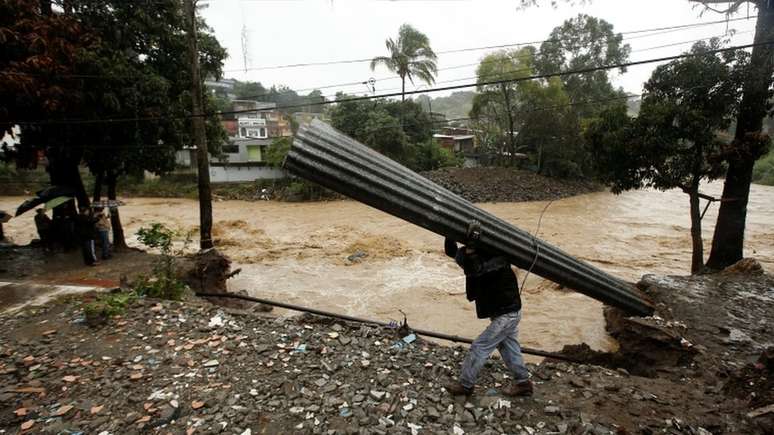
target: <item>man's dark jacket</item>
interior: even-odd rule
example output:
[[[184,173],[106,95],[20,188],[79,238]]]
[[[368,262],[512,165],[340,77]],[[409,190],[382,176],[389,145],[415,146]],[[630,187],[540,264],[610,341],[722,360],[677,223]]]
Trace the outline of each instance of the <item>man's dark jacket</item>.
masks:
[[[75,228],[76,234],[79,240],[83,242],[96,239],[96,218],[90,215],[78,214],[75,218]]]
[[[518,290],[518,282],[509,262],[502,256],[491,255],[477,250],[470,253],[466,252],[466,247],[458,248],[456,242],[447,238],[444,245],[446,254],[454,259],[464,270],[466,277],[466,296],[469,301],[475,301],[477,318],[490,318],[521,310],[521,302]]]

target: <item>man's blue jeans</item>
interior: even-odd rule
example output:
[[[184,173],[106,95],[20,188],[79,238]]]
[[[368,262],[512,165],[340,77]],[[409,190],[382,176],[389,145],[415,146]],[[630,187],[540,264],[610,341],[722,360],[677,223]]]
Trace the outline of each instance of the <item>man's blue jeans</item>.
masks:
[[[518,339],[518,326],[521,319],[521,311],[501,315],[492,319],[490,324],[473,342],[462,366],[460,382],[465,388],[471,388],[475,385],[479,372],[489,357],[495,349],[499,350],[504,362],[517,383],[527,381],[529,377],[529,373],[524,363]]]
[[[100,241],[101,249],[101,255],[102,259],[108,259],[110,256],[110,250],[109,231],[105,230],[99,230]]]

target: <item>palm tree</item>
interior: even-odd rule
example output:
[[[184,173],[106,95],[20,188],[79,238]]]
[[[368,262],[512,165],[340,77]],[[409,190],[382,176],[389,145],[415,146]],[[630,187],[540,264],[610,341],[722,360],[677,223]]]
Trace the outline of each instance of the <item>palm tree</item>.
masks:
[[[436,55],[431,48],[428,37],[408,24],[403,24],[399,30],[397,41],[389,37],[385,42],[390,56],[379,56],[372,59],[370,66],[372,71],[380,64],[384,65],[391,71],[398,74],[402,81],[402,101],[405,101],[405,82],[407,77],[413,85],[415,76],[430,85],[434,83],[437,74]]]

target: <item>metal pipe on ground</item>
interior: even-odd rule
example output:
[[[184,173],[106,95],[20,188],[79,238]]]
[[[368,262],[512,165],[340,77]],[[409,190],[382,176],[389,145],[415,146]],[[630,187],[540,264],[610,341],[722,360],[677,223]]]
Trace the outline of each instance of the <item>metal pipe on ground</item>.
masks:
[[[213,297],[238,299],[296,311],[304,312],[321,316],[353,322],[385,327],[390,326],[388,323],[370,319],[366,319],[312,308],[243,295],[230,293],[195,293],[199,297]],[[453,342],[472,344],[473,339],[426,330],[410,328],[415,333],[422,336],[431,337]],[[556,359],[576,363],[584,363],[561,354],[521,346],[522,353],[537,356]]]
[[[653,312],[653,305],[630,284],[578,259],[477,207],[464,199],[374,151],[320,121],[315,122],[300,129],[283,165],[291,173],[315,182],[359,201],[446,237],[463,242],[468,223],[474,219],[481,222],[482,234],[480,243],[483,248],[504,254],[514,265],[523,269],[532,268],[533,273],[633,314],[648,315]]]

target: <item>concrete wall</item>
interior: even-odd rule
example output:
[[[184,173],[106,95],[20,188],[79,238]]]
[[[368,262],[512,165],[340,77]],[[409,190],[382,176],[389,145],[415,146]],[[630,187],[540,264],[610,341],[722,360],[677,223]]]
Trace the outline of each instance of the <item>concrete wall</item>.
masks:
[[[264,166],[210,166],[210,174],[211,182],[215,183],[236,182],[247,182],[262,179],[278,179],[286,177],[285,171],[276,168]]]

